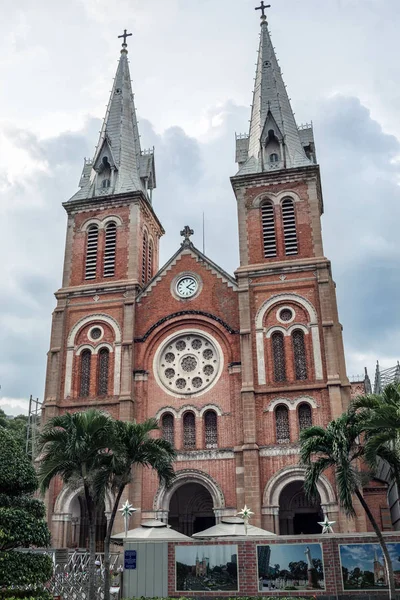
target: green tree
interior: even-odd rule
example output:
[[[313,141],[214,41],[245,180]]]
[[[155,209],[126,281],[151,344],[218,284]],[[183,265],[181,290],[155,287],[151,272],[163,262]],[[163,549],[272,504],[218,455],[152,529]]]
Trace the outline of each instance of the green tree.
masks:
[[[108,449],[113,432],[113,421],[109,414],[95,409],[90,409],[84,412],[68,413],[50,419],[43,429],[39,439],[39,450],[41,458],[38,474],[41,490],[45,491],[55,477],[60,476],[64,483],[82,487],[87,510],[89,527],[89,560],[88,577],[89,581],[88,600],[95,600],[95,547],[96,525],[96,506],[104,500],[105,489],[94,486],[95,478],[107,454],[111,454]]]
[[[114,494],[114,502],[107,528],[104,546],[104,600],[109,600],[110,594],[110,542],[115,518],[124,489],[132,480],[132,468],[138,466],[154,469],[157,473],[160,481],[168,486],[174,477],[173,462],[177,454],[171,444],[162,438],[151,438],[151,433],[159,429],[157,419],[151,418],[142,423],[117,421],[113,421],[113,435],[110,444],[113,452],[103,458],[103,469],[96,475],[96,486],[99,494],[104,494],[104,490],[108,485]]]
[[[5,428],[12,434],[14,438],[23,449],[25,449],[26,445],[27,430],[28,416],[22,414],[15,417],[7,417],[3,409],[0,408],[0,426]]]
[[[329,423],[326,429],[315,426],[302,430],[300,437],[300,450],[301,462],[306,468],[304,487],[306,494],[311,498],[316,498],[318,494],[317,487],[317,482],[321,474],[328,469],[333,469],[335,476],[337,493],[340,505],[349,516],[355,516],[353,501],[354,495],[358,498],[374,530],[382,549],[385,559],[389,585],[389,594],[390,600],[395,600],[395,588],[392,562],[385,541],[378,525],[362,494],[362,481],[364,473],[361,469],[361,460],[364,454],[364,447],[360,442],[360,436],[363,431],[363,417],[354,411],[344,414]]]
[[[0,586],[0,597],[18,596],[20,598],[34,597],[44,599],[50,599],[51,595],[44,590],[44,585],[50,578],[52,574],[52,561],[50,557],[44,554],[16,551],[20,548],[41,547],[49,546],[50,541],[50,533],[44,519],[45,515],[45,508],[43,502],[32,497],[39,484],[34,469],[30,461],[11,432],[0,426]]]

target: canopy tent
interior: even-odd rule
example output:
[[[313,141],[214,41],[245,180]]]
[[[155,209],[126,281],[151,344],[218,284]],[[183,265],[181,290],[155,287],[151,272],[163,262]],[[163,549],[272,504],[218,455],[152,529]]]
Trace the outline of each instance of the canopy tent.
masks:
[[[140,526],[134,529],[128,531],[125,537],[125,532],[119,533],[111,536],[111,540],[117,543],[121,543],[125,540],[129,541],[136,540],[146,540],[151,541],[156,540],[177,541],[190,540],[190,538],[181,533],[174,530],[169,526],[161,521],[157,520],[147,520],[142,522]]]
[[[193,534],[193,538],[200,538],[243,537],[264,538],[277,535],[275,534],[249,524],[247,526],[247,534],[245,529],[244,520],[239,517],[224,517],[219,524],[217,524],[203,531]]]

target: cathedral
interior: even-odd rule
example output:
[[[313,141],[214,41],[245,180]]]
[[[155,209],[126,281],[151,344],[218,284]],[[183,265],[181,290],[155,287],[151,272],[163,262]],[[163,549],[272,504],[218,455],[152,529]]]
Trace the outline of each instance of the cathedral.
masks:
[[[236,174],[231,177],[232,201],[237,203],[240,261],[235,274],[229,274],[192,244],[192,229],[184,223],[175,253],[162,268],[159,264],[159,241],[165,232],[157,216],[155,157],[153,150],[142,150],[132,90],[125,29],[119,62],[94,158],[85,161],[77,193],[63,205],[68,218],[62,286],[57,292],[47,367],[44,420],[64,412],[96,407],[121,420],[159,419],[161,434],[177,448],[176,478],[169,490],[159,485],[155,473],[139,470],[125,495],[137,510],[130,526],[149,518],[159,518],[188,536],[232,516],[246,505],[255,513],[251,523],[276,534],[289,535],[320,533],[323,514],[336,523],[335,532],[368,531],[364,512],[357,507],[357,519],[350,520],[339,510],[333,476],[321,476],[318,486],[320,500],[310,503],[303,491],[304,472],[299,463],[299,431],[312,424],[323,426],[346,410],[352,390],[346,373],[342,334],[330,261],[324,256],[321,226],[323,199],[312,126],[296,123],[271,40],[263,2],[261,3],[261,29],[249,133],[236,136]],[[70,489],[55,481],[46,498],[54,547],[84,547],[87,543],[87,520],[80,490]],[[382,528],[387,511],[386,484],[376,479],[362,490]],[[102,540],[111,504],[109,497],[99,509],[98,540]]]

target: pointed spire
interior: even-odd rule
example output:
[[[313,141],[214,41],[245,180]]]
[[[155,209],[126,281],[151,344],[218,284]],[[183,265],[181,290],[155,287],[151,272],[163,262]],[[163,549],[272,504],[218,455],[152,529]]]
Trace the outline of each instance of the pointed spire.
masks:
[[[379,365],[379,361],[377,361],[375,373],[374,388],[374,394],[381,394],[382,392],[382,386],[380,369]]]
[[[82,189],[70,199],[72,200],[142,191],[150,201],[149,193],[155,186],[155,179],[154,156],[153,151],[142,152],[130,76],[127,54],[128,54],[126,39],[129,35],[124,29],[123,40],[119,62],[104,120],[93,160],[85,163],[80,184]]]
[[[274,170],[304,166],[312,164],[305,152],[291,106],[290,102],[271,40],[264,10],[270,6],[262,5],[255,10],[262,9],[260,41],[257,64],[249,136],[246,141],[248,145],[247,160],[243,160],[245,154],[244,149],[245,143],[242,136],[238,142],[238,149],[242,160],[238,161],[242,171],[246,173]]]
[[[366,394],[371,394],[372,392],[372,388],[371,383],[367,369],[367,367],[364,368],[365,373],[364,382],[364,389]]]

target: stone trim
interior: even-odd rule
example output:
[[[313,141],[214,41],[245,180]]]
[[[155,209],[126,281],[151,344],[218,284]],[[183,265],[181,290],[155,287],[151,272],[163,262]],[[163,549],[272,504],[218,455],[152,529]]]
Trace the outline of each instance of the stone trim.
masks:
[[[198,461],[211,460],[221,460],[234,459],[235,455],[233,450],[225,450],[211,449],[209,450],[198,450],[194,451],[178,452],[176,460],[179,462],[193,461],[194,460]]]
[[[153,510],[158,511],[164,515],[168,515],[170,501],[174,492],[182,486],[188,483],[198,483],[204,486],[210,493],[213,500],[213,510],[225,508],[225,500],[224,495],[220,486],[210,475],[202,471],[195,469],[184,469],[176,472],[174,481],[170,488],[166,489],[164,485],[160,485],[155,495],[153,503]]]
[[[270,401],[266,407],[263,412],[273,412],[276,407],[280,404],[283,404],[288,407],[289,410],[296,410],[299,404],[305,403],[309,404],[313,408],[319,408],[320,406],[315,399],[309,396],[301,396],[295,399],[289,398],[277,398]]]

